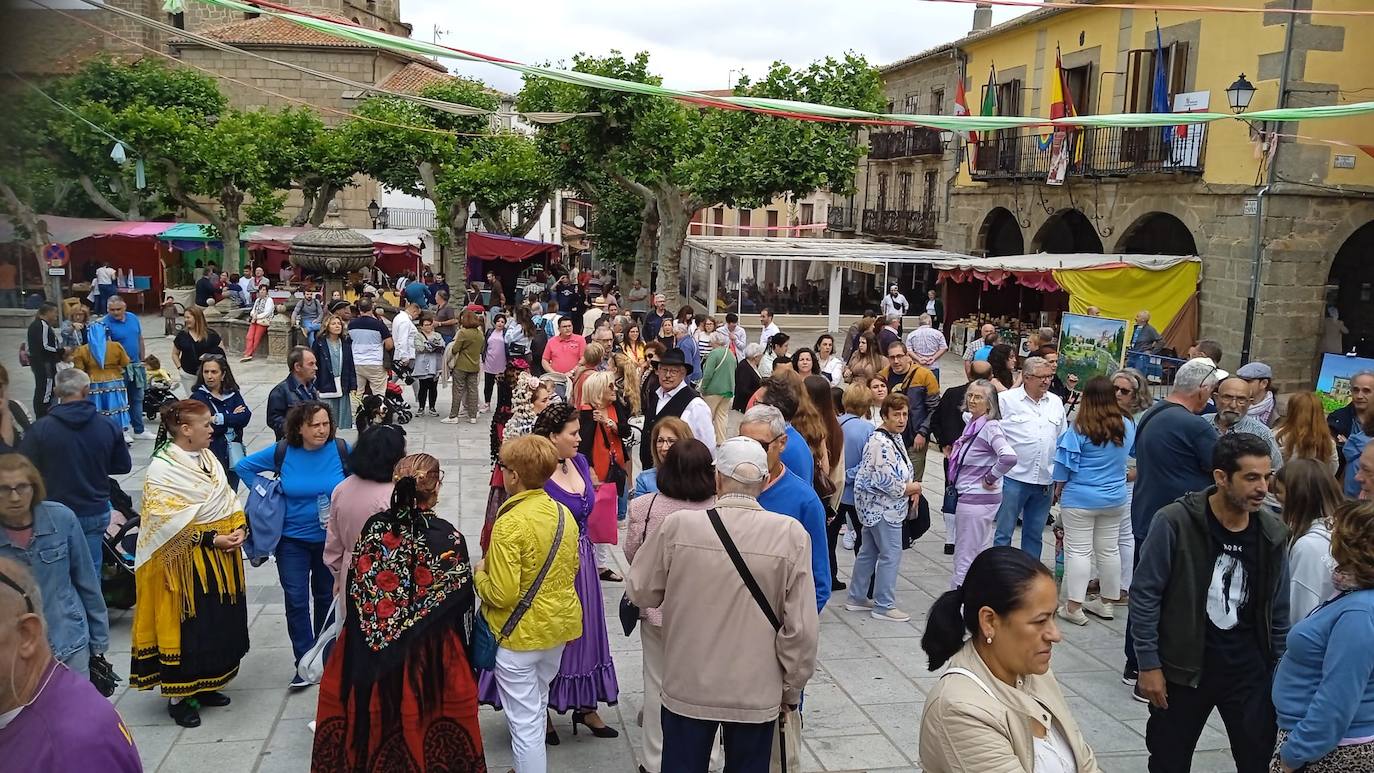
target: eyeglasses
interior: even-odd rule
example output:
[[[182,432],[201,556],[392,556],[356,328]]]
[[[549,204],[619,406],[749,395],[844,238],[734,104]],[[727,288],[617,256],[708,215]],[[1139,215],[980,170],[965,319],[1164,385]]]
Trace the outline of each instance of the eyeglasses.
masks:
[[[678,442],[678,438],[666,437],[660,437],[653,442],[656,447],[663,447],[670,448]]]
[[[766,455],[769,451],[771,445],[779,439],[785,436],[785,432],[773,437],[771,440],[765,441],[754,438],[754,440],[760,444]]]
[[[31,495],[34,490],[33,484],[25,482],[11,486],[0,486],[0,496],[11,497],[19,496],[24,497]]]
[[[8,586],[18,593],[24,600],[28,614],[34,614],[36,611],[32,600],[28,593],[14,580],[2,572],[0,572],[0,582]]]
[[[1130,388],[1118,387],[1114,388],[1117,395],[1129,395],[1134,393],[1136,389]]]
[[[1051,380],[1054,374],[1035,375],[1035,374],[1026,373],[1022,375],[1024,379],[1047,380]]]
[[[211,353],[207,354],[201,355],[199,359],[200,362],[225,362],[226,360],[225,355]]]

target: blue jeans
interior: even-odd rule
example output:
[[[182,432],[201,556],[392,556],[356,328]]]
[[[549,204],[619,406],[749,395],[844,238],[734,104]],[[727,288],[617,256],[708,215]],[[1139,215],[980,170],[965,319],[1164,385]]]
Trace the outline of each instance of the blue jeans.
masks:
[[[133,434],[139,434],[145,431],[144,415],[143,410],[144,387],[137,386],[135,382],[129,379],[125,379],[125,383],[129,406],[128,412],[131,427]]]
[[[1037,560],[1042,560],[1043,536],[1051,503],[1051,485],[1028,484],[1008,477],[1003,479],[1003,499],[996,517],[996,530],[993,544],[998,547],[1011,545],[1018,515],[1022,520],[1022,534],[1021,549]]]
[[[895,586],[902,554],[902,524],[879,520],[875,525],[863,527],[864,538],[851,572],[848,603],[859,604],[870,597],[870,585],[875,610],[884,612],[895,608]]]
[[[116,292],[116,286],[112,284],[101,284],[97,286],[97,294],[95,300],[95,310],[97,315],[103,315],[107,313],[109,300]]]
[[[315,320],[302,320],[301,324],[301,328],[307,333],[308,345],[313,347],[317,333],[320,328],[319,322]]]
[[[108,511],[98,515],[77,516],[77,520],[81,526],[86,539],[90,556],[94,566],[97,579],[101,578],[101,569],[103,554],[103,539],[112,515]]]
[[[282,536],[275,554],[279,578],[283,591],[288,632],[296,664],[314,643],[316,636],[322,627],[332,601],[333,576],[323,560],[324,542],[316,543]]]
[[[750,723],[723,722],[697,719],[679,715],[664,707],[660,709],[663,740],[662,773],[697,773],[708,770],[713,745],[718,731],[722,732],[726,772],[768,771],[773,747],[773,736],[776,722]]]

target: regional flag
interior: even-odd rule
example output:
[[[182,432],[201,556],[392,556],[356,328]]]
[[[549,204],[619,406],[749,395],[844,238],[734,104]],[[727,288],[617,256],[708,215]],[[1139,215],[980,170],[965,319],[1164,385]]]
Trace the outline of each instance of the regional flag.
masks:
[[[962,75],[957,83],[954,102],[954,114],[957,116],[969,116],[970,112],[967,103],[966,90],[964,84],[964,79]],[[966,132],[958,132],[959,136],[971,143],[977,143],[977,132],[973,131]]]

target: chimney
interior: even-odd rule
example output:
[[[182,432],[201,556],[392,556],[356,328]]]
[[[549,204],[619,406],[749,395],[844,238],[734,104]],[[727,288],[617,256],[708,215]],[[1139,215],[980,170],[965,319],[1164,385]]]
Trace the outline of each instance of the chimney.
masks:
[[[989,29],[992,25],[992,8],[990,4],[978,3],[975,7],[973,18],[972,32],[977,32]]]

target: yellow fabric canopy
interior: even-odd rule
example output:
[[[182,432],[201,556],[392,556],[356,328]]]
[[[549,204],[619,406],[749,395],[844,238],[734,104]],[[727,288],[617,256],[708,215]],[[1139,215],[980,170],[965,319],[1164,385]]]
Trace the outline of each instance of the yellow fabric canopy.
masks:
[[[1133,326],[1135,314],[1143,309],[1150,312],[1152,325],[1161,332],[1169,327],[1196,292],[1200,273],[1200,262],[1183,261],[1162,270],[1153,270],[1132,266],[1084,270],[1056,270],[1052,272],[1055,280],[1069,295],[1070,312],[1085,315],[1089,306],[1098,306],[1103,317],[1128,320]]]

